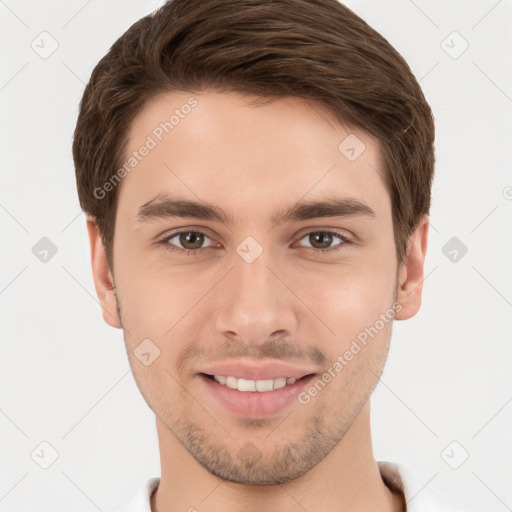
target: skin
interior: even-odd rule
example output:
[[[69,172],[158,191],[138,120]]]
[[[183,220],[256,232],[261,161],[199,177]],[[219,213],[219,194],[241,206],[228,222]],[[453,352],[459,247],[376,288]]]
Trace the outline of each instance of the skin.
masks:
[[[114,241],[113,272],[109,268],[96,224],[88,219],[94,282],[107,324],[123,329],[128,356],[138,387],[155,414],[161,459],[161,482],[151,501],[152,510],[264,511],[405,511],[403,495],[391,492],[382,481],[373,453],[370,428],[370,397],[380,377],[388,352],[392,325],[390,321],[307,405],[295,400],[281,412],[260,419],[237,417],[207,394],[197,371],[201,365],[241,358],[279,360],[314,369],[321,377],[365,327],[372,325],[397,301],[401,307],[394,319],[403,320],[414,316],[420,307],[429,221],[425,215],[409,239],[407,264],[398,265],[394,243],[390,196],[384,183],[378,141],[364,131],[340,124],[317,104],[291,96],[263,106],[252,106],[238,94],[204,91],[200,93],[168,92],[148,102],[131,125],[127,154],[139,148],[156,127],[192,96],[199,104],[120,182]],[[160,193],[211,203],[234,217],[231,226],[215,220],[170,217],[138,222],[137,210]],[[272,214],[299,200],[321,200],[333,195],[354,198],[369,206],[376,214],[318,218],[273,224]],[[195,244],[178,236],[162,242],[180,228],[205,234],[202,254],[188,255],[168,250],[167,246],[190,250]],[[337,148],[350,132],[366,144],[363,154],[351,162]],[[249,235],[264,249],[261,255],[250,264],[240,257],[235,248]],[[133,353],[142,340],[150,338],[161,354],[147,367]],[[334,235],[330,243],[316,241],[311,233],[339,231],[353,240],[349,245]],[[249,464],[239,457],[249,445],[256,455]],[[325,254],[322,249],[338,246],[341,250]]]

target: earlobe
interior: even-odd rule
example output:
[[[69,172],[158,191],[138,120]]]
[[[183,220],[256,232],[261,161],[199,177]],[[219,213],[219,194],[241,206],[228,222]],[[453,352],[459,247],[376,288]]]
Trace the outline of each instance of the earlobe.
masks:
[[[399,272],[399,280],[397,294],[397,300],[402,306],[401,310],[396,313],[395,320],[404,320],[413,317],[419,310],[421,306],[424,275],[424,266],[428,242],[429,217],[425,215],[418,224],[417,227],[410,237],[407,249],[407,258],[405,263],[401,264]]]
[[[106,323],[115,328],[121,328],[121,322],[118,314],[115,293],[113,288],[114,282],[112,274],[109,267],[105,251],[99,230],[97,224],[92,218],[88,217],[86,222],[89,236],[91,253],[91,261],[96,293],[102,308],[103,318]]]

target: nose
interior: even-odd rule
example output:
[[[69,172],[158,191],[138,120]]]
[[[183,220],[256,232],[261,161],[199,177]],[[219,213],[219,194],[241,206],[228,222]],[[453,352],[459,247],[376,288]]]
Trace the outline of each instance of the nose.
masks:
[[[270,250],[265,250],[252,262],[247,261],[237,253],[233,254],[231,270],[216,291],[215,325],[216,331],[225,337],[238,340],[248,345],[261,345],[276,336],[280,337],[286,337],[293,333],[297,325],[297,308],[300,302],[286,284],[290,277],[289,272],[284,272]]]

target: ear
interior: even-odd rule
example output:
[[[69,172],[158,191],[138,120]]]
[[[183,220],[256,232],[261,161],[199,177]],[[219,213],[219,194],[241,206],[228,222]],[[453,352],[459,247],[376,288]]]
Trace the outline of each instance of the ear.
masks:
[[[411,318],[419,311],[422,300],[422,294],[424,275],[424,265],[428,243],[429,216],[423,216],[414,232],[410,236],[407,248],[407,253],[406,262],[400,265],[399,274],[399,280],[397,294],[397,301],[402,305],[402,309],[396,312],[395,320],[403,320]]]
[[[96,222],[88,216],[86,223],[90,240],[92,269],[96,292],[102,309],[104,321],[111,326],[117,328],[121,328],[121,322],[118,314],[115,293],[113,288],[114,280],[108,264],[102,240]]]

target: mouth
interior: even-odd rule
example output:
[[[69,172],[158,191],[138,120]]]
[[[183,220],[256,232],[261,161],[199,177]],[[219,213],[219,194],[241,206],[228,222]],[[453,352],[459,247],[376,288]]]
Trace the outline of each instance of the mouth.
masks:
[[[300,377],[289,377],[283,376],[270,379],[251,380],[234,376],[203,373],[198,374],[202,384],[205,397],[211,397],[212,404],[217,404],[222,410],[237,417],[248,418],[262,418],[274,415],[290,407],[304,407],[299,403],[298,396],[308,385],[311,380],[315,378],[316,373],[309,373]]]

